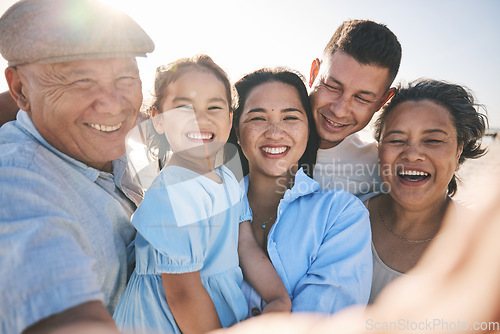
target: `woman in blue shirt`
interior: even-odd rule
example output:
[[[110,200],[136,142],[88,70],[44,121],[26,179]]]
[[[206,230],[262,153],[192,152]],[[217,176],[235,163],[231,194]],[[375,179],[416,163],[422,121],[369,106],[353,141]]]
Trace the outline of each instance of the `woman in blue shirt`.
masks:
[[[253,214],[252,230],[258,243],[268,255],[284,284],[292,301],[292,311],[311,311],[331,314],[349,305],[366,303],[369,297],[372,273],[372,263],[370,245],[371,235],[367,210],[357,198],[343,190],[322,191],[317,183],[308,176],[315,156],[317,139],[307,93],[303,79],[296,73],[283,69],[262,69],[247,75],[236,83],[240,105],[234,113],[233,128],[233,139],[238,143],[246,176],[244,180],[248,198]],[[247,285],[244,290],[255,315],[264,304],[256,293]]]

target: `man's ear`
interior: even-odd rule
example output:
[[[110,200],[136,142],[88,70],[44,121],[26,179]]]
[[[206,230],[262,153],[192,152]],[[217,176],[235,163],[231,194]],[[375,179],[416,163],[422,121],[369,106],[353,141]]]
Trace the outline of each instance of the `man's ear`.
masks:
[[[28,112],[30,112],[30,105],[29,100],[27,96],[24,92],[24,86],[17,68],[10,66],[5,69],[5,75],[9,88],[10,93],[19,108]]]
[[[163,117],[162,116],[158,109],[154,106],[151,109],[151,116],[153,125],[157,133],[162,134],[165,132],[164,125]]]
[[[392,87],[385,93],[381,100],[381,104],[378,107],[376,111],[380,110],[380,109],[395,93],[396,89],[393,87]]]
[[[319,72],[320,66],[320,61],[317,57],[312,63],[311,65],[310,74],[309,87],[311,88]]]

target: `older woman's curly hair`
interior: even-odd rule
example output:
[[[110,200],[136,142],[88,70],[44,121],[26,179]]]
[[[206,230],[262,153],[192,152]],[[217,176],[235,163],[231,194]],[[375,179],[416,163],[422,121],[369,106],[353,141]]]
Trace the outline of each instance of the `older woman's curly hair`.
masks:
[[[479,111],[486,108],[483,105],[477,104],[472,91],[463,86],[442,81],[426,79],[420,79],[410,83],[406,86],[400,86],[389,103],[385,106],[375,124],[375,138],[379,141],[388,115],[398,105],[407,101],[412,101],[429,100],[446,108],[452,117],[457,134],[458,146],[463,145],[463,151],[459,158],[459,164],[461,164],[467,159],[473,159],[481,157],[486,153],[486,149],[481,147],[481,141],[486,129],[488,125],[488,120],[486,114]],[[455,174],[448,185],[448,195],[453,196],[457,190],[457,177]]]

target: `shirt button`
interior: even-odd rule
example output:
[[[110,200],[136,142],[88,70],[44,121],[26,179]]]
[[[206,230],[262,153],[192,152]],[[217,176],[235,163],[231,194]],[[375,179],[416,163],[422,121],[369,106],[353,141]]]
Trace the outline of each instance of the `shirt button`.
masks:
[[[252,308],[251,311],[251,315],[253,316],[257,316],[261,314],[261,312],[258,308],[254,307],[256,308]]]

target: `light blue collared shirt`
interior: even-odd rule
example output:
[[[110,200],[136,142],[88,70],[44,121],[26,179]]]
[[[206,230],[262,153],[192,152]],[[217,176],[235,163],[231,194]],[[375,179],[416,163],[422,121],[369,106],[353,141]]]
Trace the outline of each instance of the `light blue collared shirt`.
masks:
[[[141,190],[134,187],[126,172],[126,162],[124,158],[113,162],[113,174],[103,172],[90,167],[60,152],[45,141],[37,131],[26,112],[20,110],[17,116],[17,121],[6,123],[0,130],[0,333],[19,333],[27,327],[48,316],[89,301],[101,300],[111,313],[125,287],[130,271],[133,247],[129,247],[135,235],[135,230],[130,222],[130,217],[141,198]]]
[[[291,298],[293,312],[308,311],[331,314],[350,305],[367,303],[370,293],[372,274],[371,233],[368,212],[362,202],[353,195],[342,190],[321,191],[319,184],[310,178],[300,169],[296,174],[294,186],[286,191],[279,204],[277,218],[268,235],[267,249],[270,258],[278,274],[282,280]],[[248,192],[249,180],[247,175],[243,182]]]

